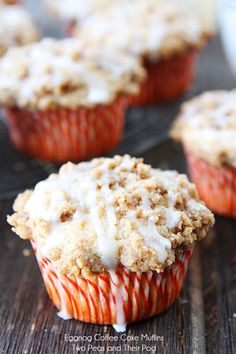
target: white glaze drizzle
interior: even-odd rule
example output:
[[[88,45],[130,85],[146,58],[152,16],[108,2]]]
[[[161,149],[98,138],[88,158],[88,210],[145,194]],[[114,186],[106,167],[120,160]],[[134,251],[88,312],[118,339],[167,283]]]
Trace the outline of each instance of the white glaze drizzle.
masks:
[[[59,272],[54,268],[52,264],[50,264],[46,266],[51,268],[50,270],[57,273],[57,277],[54,278],[54,279],[55,284],[57,285],[56,288],[60,298],[61,309],[60,310],[57,314],[61,319],[66,320],[72,319],[72,317],[68,314],[67,310],[67,306],[65,300],[65,292],[62,285],[62,277],[61,277]],[[43,277],[47,277],[47,282],[51,284],[51,280],[48,277],[48,272],[46,271],[47,272],[43,272]],[[42,257],[37,251],[37,258],[40,265],[42,262]]]
[[[64,320],[68,320],[73,318],[72,317],[66,313],[61,310],[62,311],[60,311],[57,313],[58,317],[59,317]]]
[[[177,226],[180,220],[181,214],[181,213],[173,208],[165,208],[166,226],[170,229],[171,229]]]
[[[34,24],[32,19],[30,15],[23,7],[19,5],[4,6],[0,5],[0,41],[1,45],[6,49],[12,46],[18,45],[22,45],[30,43],[37,40],[39,36],[38,30]]]
[[[12,48],[0,61],[0,100],[3,94],[5,105],[8,98],[11,102],[11,106],[13,98],[16,101],[18,106],[35,106],[44,109],[51,103],[55,103],[61,106],[72,108],[83,105],[91,107],[95,104],[112,102],[121,93],[136,93],[139,87],[139,83],[145,76],[145,72],[140,63],[139,59],[133,55],[119,51],[114,52],[113,48],[97,46],[88,46],[86,43],[74,38],[70,38],[59,40],[49,38],[45,38],[39,42],[19,48]],[[69,89],[63,90],[64,85]]]
[[[116,271],[109,271],[110,276],[112,281],[112,291],[115,297],[116,304],[115,308],[116,314],[116,324],[113,324],[114,329],[118,332],[122,332],[126,331],[126,324],[127,326],[124,310],[124,302],[123,287],[122,283],[120,283],[119,279],[115,272]]]
[[[61,309],[60,310],[57,314],[59,317],[65,320],[68,320],[72,318],[68,313],[67,310],[67,306],[65,300],[65,291],[63,288],[62,284],[63,280],[59,272],[56,272],[57,274],[58,279],[53,280],[56,281],[57,285],[57,290],[59,294],[60,298]]]
[[[202,129],[204,128],[208,130],[208,134],[218,134],[219,129],[228,127],[227,126],[232,119],[233,123],[235,119],[236,109],[236,90],[230,91],[217,91],[207,92],[192,100],[191,100],[183,105],[183,109],[181,119],[185,119],[187,123],[192,125],[193,127]]]
[[[78,27],[78,37],[86,39],[92,43],[100,42],[104,42],[112,47],[127,50],[137,55],[142,55],[147,53],[154,54],[157,58],[166,40],[178,38],[189,45],[197,45],[201,40],[205,30],[203,24],[197,16],[191,15],[187,12],[173,4],[158,4],[158,1],[150,0],[141,1],[137,0],[132,2],[123,0],[115,2],[107,11],[99,11],[86,18]]]
[[[115,239],[115,235],[116,231],[115,229],[116,219],[115,209],[112,205],[112,194],[109,189],[104,179],[103,182],[102,187],[99,192],[96,190],[96,186],[93,180],[88,176],[86,179],[85,183],[87,186],[87,192],[88,190],[87,198],[88,206],[90,211],[91,219],[97,234],[98,244],[102,261],[109,269],[114,269],[117,263],[117,257],[118,243]],[[99,216],[98,199],[106,200],[107,206],[105,209],[108,226],[106,230],[103,225],[101,217]]]
[[[206,207],[199,201],[191,198],[188,179],[173,172],[156,170],[142,164],[140,160],[127,156],[123,157],[117,156],[113,159],[95,159],[89,162],[76,165],[69,163],[63,166],[58,175],[52,175],[46,180],[38,184],[26,203],[24,209],[33,223],[37,220],[43,221],[47,219],[50,229],[44,244],[40,251],[46,256],[51,249],[56,248],[63,241],[62,250],[66,243],[70,245],[70,233],[75,233],[72,244],[78,252],[77,236],[76,231],[79,224],[86,222],[91,224],[89,230],[97,243],[94,248],[98,245],[98,254],[110,275],[112,291],[116,300],[116,323],[113,327],[118,331],[124,331],[126,324],[124,309],[124,286],[117,275],[116,271],[119,260],[118,250],[123,244],[122,232],[129,230],[127,226],[135,233],[141,236],[144,244],[154,250],[160,263],[164,263],[167,257],[168,251],[171,247],[171,241],[161,234],[162,228],[166,233],[166,227],[171,229],[177,226],[180,220],[182,212],[174,208],[180,197],[186,199],[187,206],[185,212],[194,210],[199,212],[206,211]],[[60,273],[58,273],[58,288],[62,306],[58,315],[65,319],[69,318],[64,301],[63,287],[60,282]],[[66,202],[76,210],[72,217],[65,221],[61,217],[63,206]],[[80,227],[78,233],[78,238],[82,237]],[[118,210],[123,213],[118,217]],[[74,220],[78,225],[73,225]],[[71,248],[65,248],[70,252]]]
[[[100,177],[93,179],[91,173],[91,167],[88,162],[77,165],[69,165],[69,171],[55,179],[49,179],[38,184],[35,189],[33,196],[26,204],[25,209],[33,219],[43,219],[49,221],[51,225],[51,230],[43,248],[45,255],[50,248],[55,247],[61,243],[65,234],[70,225],[67,223],[58,223],[66,199],[65,192],[69,195],[73,196],[74,202],[78,207],[76,212],[73,216],[73,221],[81,222],[85,221],[93,225],[93,229],[96,235],[99,252],[102,263],[110,270],[115,269],[118,262],[118,250],[123,240],[116,240],[118,231],[117,224],[116,210],[113,204],[117,193],[123,194],[123,189],[116,184],[114,190],[111,190],[109,184],[111,180],[115,181],[117,177],[116,173],[108,168],[104,170]],[[154,216],[151,205],[149,193],[146,188],[145,180],[143,186],[140,190],[141,196],[141,208],[150,215],[145,220],[140,221],[136,216],[135,210],[131,209],[123,217],[122,223],[128,222],[132,224],[143,238],[144,243],[149,247],[154,248],[160,262],[165,262],[167,255],[167,250],[171,248],[171,241],[161,235],[156,224],[158,220]],[[166,220],[166,226],[170,229],[175,227],[178,223],[182,214],[174,208],[176,197],[176,192],[171,182],[168,182],[168,173],[166,178],[164,178],[166,188],[169,189],[168,193],[169,207],[162,207]],[[135,161],[129,157],[125,156],[121,164],[121,168],[125,170],[132,170]],[[154,177],[161,178],[160,172],[155,172],[153,168],[152,173]],[[45,191],[47,197],[47,190],[52,196],[50,200],[45,199]],[[135,181],[135,175],[131,174],[127,177]],[[86,208],[88,213],[78,212]],[[108,158],[103,164],[110,163]]]

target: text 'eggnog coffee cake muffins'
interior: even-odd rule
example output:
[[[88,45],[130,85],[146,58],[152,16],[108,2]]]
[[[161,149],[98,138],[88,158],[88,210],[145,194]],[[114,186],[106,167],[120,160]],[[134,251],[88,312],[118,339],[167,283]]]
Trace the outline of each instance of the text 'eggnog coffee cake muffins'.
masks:
[[[30,15],[22,6],[16,5],[6,6],[0,3],[0,57],[6,52],[8,48],[16,46],[20,46],[37,41],[39,37],[39,32]]]
[[[28,190],[18,196],[14,204],[15,213],[7,219],[21,238],[31,240],[49,296],[60,311],[59,315],[66,319],[73,317],[82,321],[100,324],[112,324],[119,331],[125,330],[126,324],[153,316],[167,309],[179,294],[195,242],[205,237],[207,232],[214,223],[214,216],[199,199],[195,186],[189,182],[185,175],[180,175],[176,172],[154,169],[143,163],[142,159],[136,159],[127,155],[111,158],[100,158],[78,164],[68,163],[62,166],[58,174],[53,174],[47,179],[37,184],[33,191]]]
[[[236,114],[236,90],[231,91],[219,91],[207,92],[191,100],[183,105],[179,116],[173,127],[171,134],[175,139],[183,144],[187,158],[191,177],[198,188],[200,196],[213,211],[231,216],[236,216]]]
[[[87,44],[76,39],[66,39],[62,40],[50,39],[44,39],[40,42],[20,48],[11,49],[0,61],[0,106],[5,108],[9,126],[10,138],[18,149],[33,156],[54,161],[76,161],[101,154],[110,150],[119,142],[123,128],[125,109],[129,95],[138,91],[140,81],[144,79],[145,73],[139,62],[134,56],[98,46],[87,46]]]
[[[160,3],[155,0],[137,0],[129,1],[125,0],[116,1],[110,6],[87,17],[84,21],[80,22],[74,31],[74,35],[80,38],[85,38],[88,43],[105,43],[116,50],[121,49],[141,57],[148,73],[147,80],[142,84],[140,93],[134,96],[130,103],[134,105],[143,105],[166,101],[170,101],[177,98],[185,92],[191,83],[193,78],[196,60],[198,52],[206,43],[210,34],[203,22],[198,17],[189,14],[178,6],[173,4]]]

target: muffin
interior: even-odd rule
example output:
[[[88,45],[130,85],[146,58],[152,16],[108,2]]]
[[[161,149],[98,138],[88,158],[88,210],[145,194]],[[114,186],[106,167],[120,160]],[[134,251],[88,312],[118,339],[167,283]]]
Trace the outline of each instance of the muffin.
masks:
[[[205,237],[207,232],[214,222],[214,216],[199,199],[195,186],[189,182],[185,175],[180,175],[176,172],[154,169],[139,159],[127,155],[111,158],[100,158],[78,164],[68,163],[62,166],[58,174],[53,174],[47,179],[37,184],[34,191],[28,190],[18,196],[14,204],[14,214],[8,217],[8,221],[20,238],[31,240],[49,296],[60,311],[59,315],[65,319],[74,318],[87,322],[101,324],[112,324],[118,332],[125,330],[126,324],[148,318],[166,310],[177,297],[181,288],[195,242]]]
[[[208,30],[200,19],[187,13],[178,6],[163,3],[159,4],[157,0],[137,0],[129,1],[121,0],[115,2],[103,12],[97,12],[89,16],[83,21],[79,23],[74,31],[74,35],[80,38],[85,38],[88,43],[101,43],[105,42],[116,50],[116,48],[135,54],[141,58],[148,73],[147,79],[141,87],[140,93],[134,96],[130,103],[133,105],[145,105],[160,102],[172,101],[182,95],[188,88],[192,81],[194,73],[195,65],[199,50],[204,46],[210,34]]]
[[[0,5],[0,57],[6,52],[8,48],[15,46],[19,46],[31,43],[38,40],[39,36],[39,32],[30,15],[24,8],[19,5],[6,6]]]
[[[98,155],[111,150],[119,142],[122,132],[124,121],[124,114],[128,96],[139,90],[139,82],[145,75],[144,70],[138,60],[133,56],[97,46],[90,47],[76,39],[57,40],[53,39],[43,39],[41,42],[18,48],[11,49],[0,61],[0,106],[5,108],[11,140],[18,149],[32,156],[52,161],[77,161]]]
[[[81,21],[90,15],[96,12],[101,11],[112,5],[115,1],[120,1],[118,0],[85,0],[87,1],[81,0],[45,0],[45,4],[50,14],[56,18],[63,19],[66,23],[66,32],[68,35],[72,35],[77,22]]]
[[[231,91],[220,91],[206,92],[184,104],[181,109],[181,112],[173,127],[171,134],[173,138],[182,143],[187,157],[190,175],[193,181],[197,186],[200,196],[206,203],[209,208],[218,213],[232,216],[236,216],[236,127],[236,90]]]

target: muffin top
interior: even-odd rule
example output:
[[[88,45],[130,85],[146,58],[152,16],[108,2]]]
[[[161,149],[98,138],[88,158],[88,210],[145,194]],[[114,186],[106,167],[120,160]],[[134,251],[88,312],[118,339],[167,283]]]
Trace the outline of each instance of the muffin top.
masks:
[[[143,79],[145,75],[144,70],[141,66],[139,61],[133,55],[125,54],[100,46],[89,46],[76,39],[69,39],[59,40],[47,38],[38,43],[12,49],[8,51],[4,57],[0,59],[0,105],[4,106],[13,107],[35,108],[41,110],[50,109],[61,107],[76,108],[80,106],[92,106],[96,104],[109,104],[121,94],[136,93],[139,87],[139,81]]]
[[[18,5],[6,6],[0,6],[0,56],[4,54],[8,48],[18,45],[22,45],[34,42],[39,38],[39,33],[36,27],[33,22],[31,17],[28,12],[25,11],[22,7]]]
[[[174,262],[176,253],[192,247],[195,241],[205,237],[207,231],[214,223],[214,216],[199,199],[195,186],[188,181],[187,177],[176,172],[153,169],[148,165],[144,164],[142,160],[125,155],[112,158],[99,158],[76,165],[69,162],[62,166],[58,174],[53,174],[47,179],[37,184],[34,191],[27,191],[17,197],[13,207],[16,214],[8,217],[8,222],[13,226],[13,230],[22,238],[36,241],[38,253],[49,258],[61,273],[78,276],[87,272],[100,272],[114,269],[118,263],[133,271],[143,271],[153,270],[160,272],[167,266]]]
[[[206,92],[182,105],[181,112],[172,129],[171,134],[173,138],[183,143],[186,150],[193,153],[198,157],[203,159],[213,165],[218,166],[226,165],[236,167],[236,90],[230,91],[223,91]]]
[[[97,12],[87,18],[79,24],[75,32],[80,38],[84,38],[92,43],[105,42],[113,47],[122,49],[143,57],[154,58],[167,57],[181,53],[187,49],[192,48],[201,48],[209,36],[209,32],[199,18],[189,14],[178,6],[171,4],[159,4],[157,0],[134,0],[132,1],[122,0],[116,2],[104,11]]]
[[[120,0],[62,0],[46,0],[47,7],[52,14],[63,19],[70,20],[81,20],[94,13],[94,12],[107,10],[105,9],[115,2],[117,2]]]

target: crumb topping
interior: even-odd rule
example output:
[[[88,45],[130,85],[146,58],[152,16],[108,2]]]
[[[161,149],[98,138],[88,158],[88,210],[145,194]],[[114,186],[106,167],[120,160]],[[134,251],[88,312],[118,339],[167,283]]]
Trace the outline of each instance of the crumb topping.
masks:
[[[192,247],[196,240],[202,239],[214,222],[214,216],[199,199],[195,186],[188,181],[187,177],[176,172],[157,170],[143,163],[142,159],[136,159],[126,155],[112,158],[104,158],[94,159],[90,162],[84,162],[77,165],[70,163],[63,165],[58,174],[53,174],[47,179],[37,184],[34,191],[27,191],[17,197],[13,207],[15,212],[12,216],[8,216],[8,222],[13,226],[13,230],[22,238],[36,241],[38,252],[53,261],[59,271],[66,274],[78,276],[83,272],[100,272],[106,269],[111,270],[119,263],[133,271],[145,271],[152,270],[161,271],[167,266],[174,262],[176,252]]]
[[[206,92],[182,105],[180,114],[173,127],[171,133],[172,137],[178,141],[182,142],[186,150],[188,150],[197,156],[207,161],[213,165],[218,166],[226,165],[236,167],[236,90],[230,91],[217,90],[219,91]]]
[[[8,48],[15,46],[21,46],[35,41],[39,38],[39,34],[38,30],[33,22],[31,17],[29,13],[27,12],[19,5],[4,6],[0,3],[0,56],[4,54]]]
[[[47,38],[38,43],[33,44],[18,48],[12,48],[0,61],[0,104],[4,106],[14,106],[30,108],[36,108],[42,110],[60,107],[77,108],[81,106],[92,106],[98,104],[109,104],[121,94],[132,94],[137,92],[139,88],[139,82],[144,78],[145,74],[144,70],[141,66],[139,60],[132,55],[123,53],[99,46],[89,46],[84,42],[74,39],[69,39],[59,40]]]
[[[107,7],[105,11],[99,11],[89,16],[78,24],[74,34],[81,38],[85,38],[87,42],[94,43],[106,43],[112,47],[121,49],[149,59],[154,59],[165,58],[182,52],[191,48],[201,48],[205,43],[210,35],[209,31],[201,20],[197,17],[189,14],[178,6],[171,4],[164,4],[154,0],[135,0],[131,1],[121,0],[113,2],[113,6]]]

